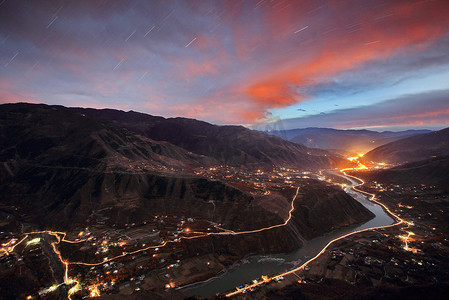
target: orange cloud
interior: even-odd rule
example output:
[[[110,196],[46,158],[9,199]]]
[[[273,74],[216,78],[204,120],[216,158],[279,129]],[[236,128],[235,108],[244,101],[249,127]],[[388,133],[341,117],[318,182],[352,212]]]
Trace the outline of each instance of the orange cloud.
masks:
[[[259,105],[266,107],[274,107],[278,108],[294,104],[298,101],[295,94],[286,84],[286,82],[295,82],[296,84],[301,81],[296,78],[295,74],[286,74],[279,77],[280,78],[275,78],[270,81],[266,81],[249,87],[248,92],[250,98],[255,99]]]
[[[263,110],[250,110],[246,111],[242,111],[237,114],[237,120],[240,120],[240,123],[253,123],[254,125],[255,120],[260,120],[266,117],[265,115],[265,111]]]
[[[370,12],[353,21],[360,24],[362,30],[352,33],[342,33],[326,40],[324,49],[320,51],[305,61],[291,57],[292,63],[290,68],[278,71],[270,70],[269,75],[256,76],[251,81],[246,83],[247,96],[252,99],[255,106],[262,107],[266,109],[283,107],[291,105],[305,100],[308,96],[297,92],[297,88],[316,83],[324,82],[333,76],[346,71],[360,67],[367,63],[387,59],[392,56],[423,50],[431,43],[445,35],[449,21],[447,14],[449,2],[419,4],[403,3],[386,7],[384,12],[378,12],[376,16],[388,13],[392,14],[391,20],[387,20],[383,23],[375,23],[375,16]],[[272,21],[279,26],[281,31],[285,31],[286,25],[281,17],[274,17]]]
[[[226,102],[219,99],[211,98],[207,99],[199,99],[192,102],[175,105],[169,108],[168,116],[176,117],[177,116],[181,116],[189,118],[194,118],[221,124],[250,124],[256,120],[265,117],[265,111],[260,109],[252,109],[251,106],[244,102]],[[165,111],[165,115],[167,115],[167,107],[161,108]]]

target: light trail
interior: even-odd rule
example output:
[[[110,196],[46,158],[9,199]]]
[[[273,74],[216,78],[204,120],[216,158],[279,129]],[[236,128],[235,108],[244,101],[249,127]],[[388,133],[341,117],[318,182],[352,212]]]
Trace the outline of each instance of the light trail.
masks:
[[[204,232],[191,232],[193,233],[200,234],[195,236],[183,236],[178,239],[180,240],[185,239],[187,240],[200,238],[208,236],[223,235],[236,235],[256,233],[284,226],[288,224],[291,219],[294,208],[294,203],[296,199],[299,192],[299,187],[298,187],[294,196],[291,203],[291,207],[288,214],[288,218],[283,223],[263,228],[252,230],[240,231],[236,232],[232,230],[226,229],[217,226],[215,227],[225,231],[221,232],[210,232],[212,233]],[[174,243],[178,241],[173,240],[165,241],[158,245],[150,246],[136,250],[134,251],[119,255],[97,263],[71,262],[68,264],[78,265],[93,266],[97,266],[126,256],[131,255],[137,254],[146,250],[165,247],[169,243]]]
[[[359,189],[358,187],[364,185],[365,183],[366,182],[362,179],[348,174],[345,172],[353,169],[344,169],[340,171],[347,176],[356,180],[360,181],[361,183],[352,187],[355,191],[365,194],[370,196],[369,200],[379,205],[388,213],[396,219],[397,223],[394,224],[394,226],[398,225],[405,222],[406,221],[402,219],[390,210],[387,206],[380,202],[376,200],[376,195]]]
[[[68,285],[75,283],[75,286],[71,288],[68,292],[68,299],[71,299],[71,295],[77,291],[80,287],[80,282],[75,279],[69,277],[68,273],[69,267],[69,263],[63,259],[61,254],[59,250],[57,249],[56,245],[61,243],[61,241],[65,241],[66,233],[57,231],[43,230],[45,231],[38,231],[26,233],[26,237],[33,234],[45,234],[50,235],[56,238],[56,242],[51,242],[50,244],[54,252],[58,257],[59,261],[63,264],[64,268],[64,282],[57,285],[58,286],[63,284]],[[51,289],[48,291],[52,291],[55,289]]]
[[[159,248],[165,247],[167,244],[175,241],[164,241],[164,242],[158,245],[145,247],[134,251],[119,255],[112,258],[107,259],[97,263],[93,263],[75,262],[70,262],[69,264],[77,265],[94,266],[102,265],[103,264],[129,255],[133,255],[150,249]]]
[[[409,246],[408,245],[408,241],[410,237],[413,233],[412,232],[408,232],[408,235],[406,236],[400,236],[400,238],[404,240],[405,244],[404,248],[406,251],[410,250]]]
[[[0,252],[3,252],[7,254],[5,255],[9,255],[9,253],[13,252],[15,248],[16,247],[20,244],[26,239],[28,238],[28,235],[24,236],[19,242],[16,243],[12,246],[11,247],[12,242],[14,239],[9,240],[7,243],[3,244],[2,245],[2,249],[1,247]]]
[[[186,48],[190,46],[197,38],[196,37],[192,39],[185,47]]]
[[[310,26],[306,26],[302,28],[295,31],[294,34],[296,34],[308,28]]]
[[[67,285],[75,284],[68,292],[68,299],[71,299],[71,295],[81,289],[81,285],[79,281],[69,277],[68,271],[70,265],[97,266],[129,255],[133,255],[151,249],[160,248],[164,247],[169,243],[174,243],[183,239],[187,240],[217,235],[236,235],[256,233],[284,226],[288,224],[292,217],[292,213],[294,210],[294,204],[299,192],[299,186],[291,202],[291,206],[288,213],[288,218],[283,223],[263,228],[252,230],[238,231],[238,232],[231,230],[222,228],[216,225],[215,228],[222,230],[224,232],[214,232],[210,233],[206,232],[191,232],[196,233],[200,235],[192,236],[183,236],[176,240],[168,240],[158,245],[150,246],[116,256],[97,263],[73,262],[67,261],[63,259],[61,252],[57,249],[56,245],[62,242],[70,243],[74,244],[86,241],[88,239],[75,241],[67,240],[65,232],[47,230],[24,233],[25,237],[19,242],[8,252],[7,250],[1,249],[0,250],[10,253],[15,247],[21,243],[31,235],[40,234],[46,234],[55,237],[57,241],[49,243],[61,263],[64,265],[64,282],[59,284],[58,286],[62,285],[63,283]],[[48,291],[55,290],[52,289]]]
[[[259,286],[263,284],[271,282],[274,279],[282,276],[286,276],[294,273],[303,269],[310,263],[315,260],[328,249],[330,245],[349,236],[360,233],[374,230],[379,229],[388,228],[396,226],[405,222],[405,221],[395,214],[382,203],[378,202],[375,194],[363,191],[357,188],[359,186],[365,184],[365,181],[360,178],[350,175],[346,174],[346,171],[358,169],[360,168],[349,168],[340,170],[344,174],[349,177],[350,177],[362,183],[351,187],[356,191],[370,196],[369,200],[381,205],[386,212],[393,216],[396,222],[390,225],[378,226],[364,229],[352,232],[339,237],[328,242],[324,248],[317,254],[313,257],[308,260],[300,266],[291,270],[270,277],[266,276],[262,276],[263,280],[253,284],[246,286],[242,289],[237,288],[237,290],[229,293],[225,294],[226,297],[231,297],[238,294]]]
[[[281,224],[274,225],[267,227],[254,230],[249,230],[236,232],[231,230],[223,229],[227,231],[224,232],[212,233],[208,233],[208,235],[236,235],[247,234],[256,233],[280,227],[282,227],[288,224],[292,217],[292,213],[295,209],[294,204],[295,201],[299,192],[299,187],[297,187],[297,189],[291,203],[291,207],[288,213],[288,218]]]
[[[399,236],[399,238],[400,238],[404,241],[405,245],[403,248],[406,251],[410,251],[414,253],[418,253],[416,252],[421,251],[419,249],[412,247],[409,246],[409,241],[412,241],[411,236],[416,235],[413,232],[409,231],[407,236]]]

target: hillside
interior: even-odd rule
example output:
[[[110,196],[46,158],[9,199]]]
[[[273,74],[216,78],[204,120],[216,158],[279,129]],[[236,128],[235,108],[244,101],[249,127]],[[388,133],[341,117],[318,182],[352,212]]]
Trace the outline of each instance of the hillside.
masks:
[[[449,128],[446,128],[439,131],[423,134],[406,138],[381,146],[366,153],[363,158],[366,161],[382,162],[396,164],[400,164],[432,158],[432,157],[445,156],[449,155]]]
[[[405,164],[400,166],[389,169],[370,172],[364,175],[366,178],[381,182],[386,182],[398,184],[413,184],[420,185],[418,184],[434,185],[449,188],[449,156],[444,156]]]
[[[1,105],[0,110],[0,142],[2,146],[0,150],[0,161],[12,163],[12,167],[22,164],[44,165],[75,168],[86,168],[99,171],[110,169],[127,167],[129,162],[145,160],[146,164],[154,168],[169,167],[184,167],[188,165],[200,165],[216,163],[214,160],[190,153],[179,147],[168,143],[155,141],[148,138],[140,137],[123,128],[116,126],[110,122],[89,118],[84,115],[75,113],[63,107],[53,107],[41,105],[16,104],[18,105]]]
[[[156,166],[174,167],[222,164],[257,169],[278,166],[294,167],[304,169],[329,168],[345,166],[348,162],[342,157],[319,149],[312,149],[279,138],[238,126],[218,126],[192,119],[155,117],[147,114],[106,109],[101,110],[27,104],[7,104],[1,106],[3,124],[0,131],[3,148],[0,153],[0,160],[10,157],[46,160],[39,155],[49,150],[52,154],[47,159],[62,156],[83,160],[90,151],[97,151],[96,161],[83,162],[91,167],[106,157],[112,156],[123,163],[127,159],[135,160],[144,159]],[[92,148],[80,147],[81,142]],[[74,153],[82,148],[85,153]]]
[[[157,141],[164,141],[180,147],[195,154],[207,156],[224,164],[249,168],[271,168],[275,166],[295,167],[305,169],[330,168],[343,166],[348,163],[343,157],[318,149],[309,148],[299,144],[287,141],[281,138],[245,128],[241,126],[218,126],[192,119],[182,118],[169,118],[157,117],[132,111],[126,112],[115,110],[101,110],[72,108],[72,110],[93,118],[111,121],[128,130]]]

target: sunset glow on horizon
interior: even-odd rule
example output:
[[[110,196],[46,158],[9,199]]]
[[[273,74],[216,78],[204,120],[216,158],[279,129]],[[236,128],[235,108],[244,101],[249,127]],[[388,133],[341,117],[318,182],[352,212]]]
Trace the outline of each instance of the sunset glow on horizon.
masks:
[[[26,102],[139,111],[154,115],[195,118],[217,124],[233,124],[254,127],[274,119],[282,119],[285,129],[310,127],[365,128],[376,130],[439,129],[449,126],[449,4],[446,0],[426,1],[367,1],[363,0],[341,1],[128,1],[18,1],[6,0],[0,2],[0,103]]]

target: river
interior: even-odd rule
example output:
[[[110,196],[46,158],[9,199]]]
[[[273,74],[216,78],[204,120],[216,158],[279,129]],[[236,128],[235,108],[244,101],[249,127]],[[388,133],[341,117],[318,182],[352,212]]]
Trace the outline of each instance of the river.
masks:
[[[395,221],[381,206],[368,200],[366,195],[349,188],[344,190],[373,213],[375,217],[367,222],[362,224],[358,224],[338,229],[321,236],[317,237],[306,242],[303,247],[291,253],[286,254],[255,256],[246,259],[244,263],[237,264],[230,268],[222,275],[201,283],[191,285],[182,289],[183,294],[190,296],[192,295],[205,297],[209,297],[235,289],[235,287],[248,283],[254,279],[259,279],[261,275],[281,273],[299,266],[304,262],[318,254],[330,241],[349,233],[375,227],[385,226],[393,224]],[[355,180],[349,177],[338,174],[351,182],[353,186],[359,184]]]

